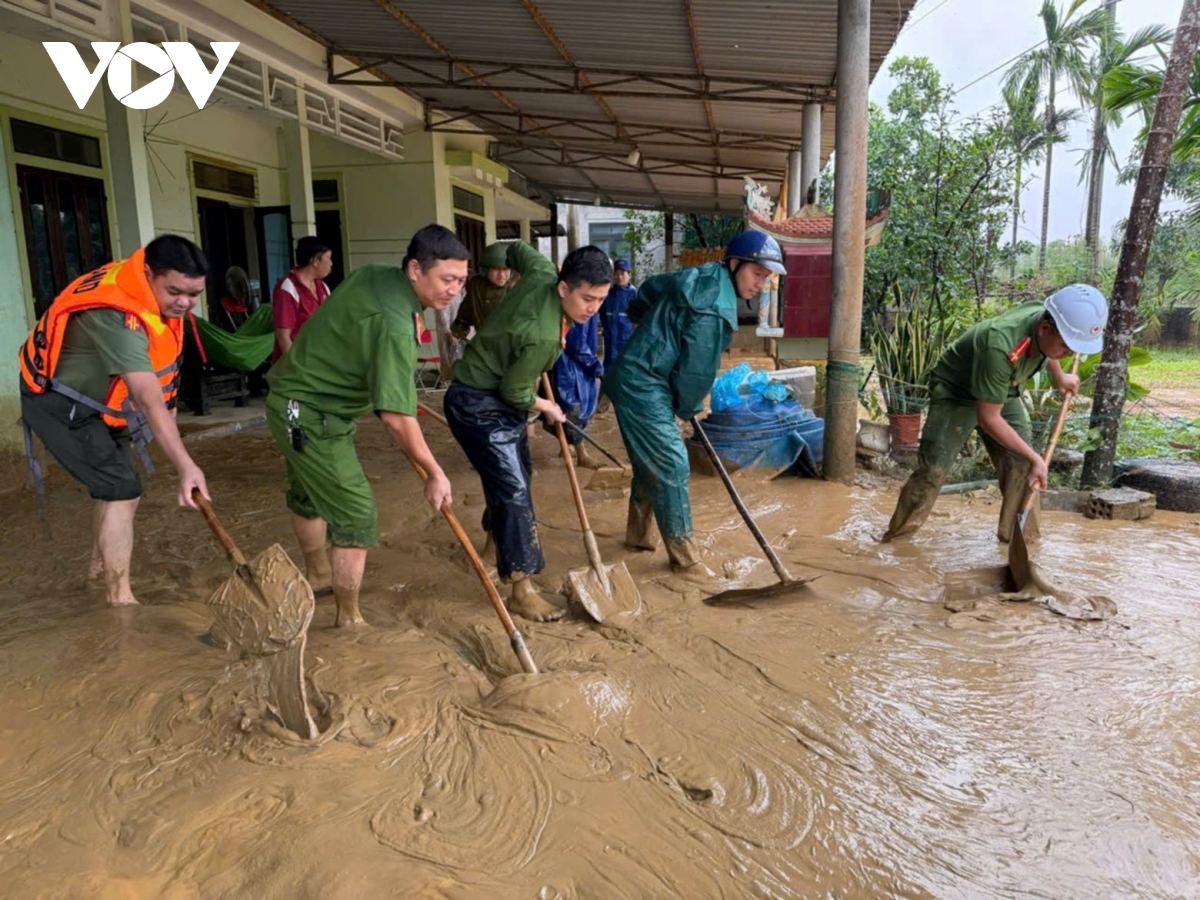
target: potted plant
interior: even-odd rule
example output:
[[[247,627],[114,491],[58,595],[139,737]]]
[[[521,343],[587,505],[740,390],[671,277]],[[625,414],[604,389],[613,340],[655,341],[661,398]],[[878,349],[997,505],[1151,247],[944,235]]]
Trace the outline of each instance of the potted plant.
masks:
[[[930,304],[921,304],[915,290],[907,299],[903,298],[898,288],[894,288],[897,308],[886,319],[877,313],[873,318],[869,344],[878,376],[889,423],[893,448],[905,450],[917,448],[923,414],[929,403],[928,374],[938,360],[948,340],[949,326]]]

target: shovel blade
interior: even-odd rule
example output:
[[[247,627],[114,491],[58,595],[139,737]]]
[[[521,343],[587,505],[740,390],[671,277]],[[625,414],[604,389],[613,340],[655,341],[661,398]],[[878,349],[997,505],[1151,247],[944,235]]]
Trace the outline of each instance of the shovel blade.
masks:
[[[619,563],[602,569],[603,576],[593,567],[571,570],[568,574],[571,595],[588,616],[599,623],[623,614],[633,615],[639,611],[641,606],[641,595],[625,564]]]
[[[723,591],[717,594],[706,597],[703,602],[707,605],[714,606],[730,605],[758,599],[767,599],[791,595],[815,579],[793,579],[786,581],[782,581],[760,588],[739,588]]]
[[[243,653],[253,656],[266,656],[291,646],[306,634],[315,609],[313,593],[303,574],[280,545],[275,544],[249,562],[249,574],[236,572],[213,595],[208,602],[219,628]]]

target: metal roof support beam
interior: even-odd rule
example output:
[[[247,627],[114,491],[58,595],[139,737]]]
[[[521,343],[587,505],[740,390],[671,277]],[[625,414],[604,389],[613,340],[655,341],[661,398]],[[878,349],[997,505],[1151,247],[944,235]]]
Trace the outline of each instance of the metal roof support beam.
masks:
[[[694,62],[698,74],[702,79],[705,75],[702,52],[696,28],[692,0],[684,0],[684,8]],[[709,130],[714,148],[714,154],[717,164],[721,164],[721,154],[719,144],[720,138],[716,129],[710,99],[704,99],[703,105]],[[719,181],[714,177],[713,184],[714,197],[719,200]]]
[[[418,78],[391,78],[386,82],[357,79],[347,72],[331,70],[330,83],[378,87],[389,85],[419,92],[437,88],[532,94],[687,99],[782,105],[832,99],[835,93],[830,86],[811,83],[723,76],[717,80],[697,76],[597,69],[589,65],[587,74],[577,67],[556,67],[543,64],[516,64],[508,62],[471,61],[453,57],[448,51],[441,57],[374,55],[330,50],[330,54],[354,59],[361,69],[391,66],[408,71]],[[505,75],[516,75],[538,84],[492,84],[490,80]],[[390,13],[395,8],[386,0],[375,1]]]
[[[865,244],[867,140],[871,0],[840,0],[838,5],[837,64],[839,95],[836,113],[837,162],[835,180],[830,327],[825,403],[824,472],[826,479],[849,484],[854,479]]]
[[[592,83],[588,75],[578,70],[573,56],[540,11],[533,0],[521,0],[523,6],[565,62],[574,69],[575,84],[585,88],[591,87]],[[627,144],[631,144],[619,118],[603,96],[593,93],[594,102],[615,127],[618,139]],[[646,182],[657,194],[657,188],[650,176],[646,174]]]

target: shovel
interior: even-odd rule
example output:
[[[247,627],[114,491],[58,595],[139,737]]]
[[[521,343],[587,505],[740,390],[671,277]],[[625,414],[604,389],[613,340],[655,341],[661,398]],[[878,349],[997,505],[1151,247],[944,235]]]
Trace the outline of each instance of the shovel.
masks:
[[[728,473],[697,418],[693,416],[691,424],[714,468],[720,477],[738,511],[772,566],[778,578],[778,583],[762,588],[742,588],[728,590],[709,597],[704,601],[710,605],[719,605],[749,599],[771,597],[787,593],[806,584],[813,579],[796,579],[791,576],[765,538],[736,489]]]
[[[567,574],[572,594],[587,614],[599,623],[618,614],[636,612],[641,607],[641,595],[626,566],[623,562],[608,567],[602,562],[595,536],[590,527],[570,449],[563,426],[559,423],[556,430],[571,486],[575,505],[579,516],[589,563],[589,568],[572,570]],[[548,397],[553,397],[548,377],[543,372],[542,383]]]
[[[312,589],[299,569],[278,543],[248,562],[217,518],[210,503],[197,489],[192,497],[219,542],[235,565],[235,572],[208,600],[218,626],[225,636],[247,656],[265,658],[268,678],[268,704],[286,727],[307,740],[317,737],[318,731],[309,711],[304,674],[304,653],[307,632],[315,607]]]
[[[449,503],[444,503],[441,512],[465,551],[476,573],[480,579],[509,637],[510,644],[519,661],[524,672],[537,675],[539,671],[525,643],[524,637],[513,621],[486,569],[461,524],[451,509]],[[410,463],[423,482],[428,476],[423,468],[409,455]],[[439,419],[436,413],[425,410]]]

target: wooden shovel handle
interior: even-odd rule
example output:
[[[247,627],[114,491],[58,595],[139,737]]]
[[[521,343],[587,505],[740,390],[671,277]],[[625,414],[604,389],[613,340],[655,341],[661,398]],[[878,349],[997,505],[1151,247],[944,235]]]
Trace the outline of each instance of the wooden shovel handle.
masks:
[[[193,489],[192,498],[201,512],[219,542],[234,563],[240,566],[247,564],[245,558],[229,534],[217,518],[210,503],[198,489]]]
[[[556,430],[571,486],[574,500],[582,529],[585,533],[589,532],[590,528],[569,444],[562,423],[556,423]],[[541,378],[542,385],[548,399],[553,400],[553,391],[547,374],[543,372]]]
[[[448,503],[443,503],[441,510],[442,514],[465,551],[491,602],[510,640],[511,645],[524,671],[531,674],[538,674],[538,669],[525,644],[523,636],[514,623],[483,563],[465,531]],[[422,481],[427,480],[428,475],[421,465],[414,459],[406,454],[410,463]]]
[[[443,425],[448,427],[448,421],[441,414],[434,410],[425,403],[418,401],[417,405],[419,409]]]
[[[1064,424],[1074,392],[1067,392],[1064,396],[1043,455],[1043,460],[1048,466],[1052,457]],[[1030,489],[1022,509],[1022,514],[1029,512],[1036,498],[1036,492]],[[1077,374],[1080,360],[1079,354],[1075,353],[1070,373],[1073,375]]]

